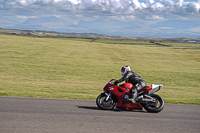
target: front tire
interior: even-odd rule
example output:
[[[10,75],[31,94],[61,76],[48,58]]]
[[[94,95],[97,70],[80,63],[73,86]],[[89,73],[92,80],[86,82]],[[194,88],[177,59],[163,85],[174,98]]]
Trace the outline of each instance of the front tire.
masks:
[[[164,106],[164,101],[160,96],[155,94],[153,94],[149,95],[154,98],[156,101],[156,102],[152,104],[146,103],[145,104],[143,103],[141,104],[144,108],[146,111],[153,113],[157,113],[163,110]]]
[[[112,96],[106,101],[106,97],[108,97],[103,93],[102,93],[97,97],[96,102],[97,106],[101,109],[105,110],[109,110],[113,109],[116,105],[117,101],[116,98]]]

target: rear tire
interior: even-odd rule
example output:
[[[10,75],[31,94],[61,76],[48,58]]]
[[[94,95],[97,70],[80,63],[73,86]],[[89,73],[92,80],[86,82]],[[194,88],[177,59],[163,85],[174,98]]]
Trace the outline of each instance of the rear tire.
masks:
[[[155,104],[151,105],[153,104],[144,103],[146,104],[142,103],[141,104],[144,108],[146,111],[153,113],[157,113],[163,110],[164,106],[164,101],[160,96],[155,94],[151,94],[150,96],[154,98],[155,100],[156,98],[156,100]]]
[[[108,97],[103,93],[102,93],[97,97],[96,102],[97,106],[101,109],[105,110],[109,110],[113,109],[116,105],[117,101],[116,98],[112,96],[106,101],[106,97]]]

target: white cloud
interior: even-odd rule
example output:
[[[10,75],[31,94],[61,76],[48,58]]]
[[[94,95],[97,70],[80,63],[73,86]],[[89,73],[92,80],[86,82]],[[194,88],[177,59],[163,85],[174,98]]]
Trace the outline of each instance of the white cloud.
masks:
[[[146,19],[161,20],[164,20],[164,18],[156,15],[151,15],[153,16],[147,16]]]
[[[186,11],[190,13],[200,13],[200,4],[196,4],[195,2],[191,2],[187,4],[186,7]]]
[[[46,15],[53,16],[51,15],[67,16],[71,18],[84,19],[88,19],[94,17],[95,19],[99,17],[104,19],[113,18],[120,18],[124,20],[127,19],[131,20],[132,19],[139,19],[150,18],[148,19],[168,18],[187,17],[200,18],[200,0],[191,2],[182,0],[146,0],[146,2],[139,2],[139,0],[0,0],[0,16],[27,16],[25,17],[32,16],[48,16]]]

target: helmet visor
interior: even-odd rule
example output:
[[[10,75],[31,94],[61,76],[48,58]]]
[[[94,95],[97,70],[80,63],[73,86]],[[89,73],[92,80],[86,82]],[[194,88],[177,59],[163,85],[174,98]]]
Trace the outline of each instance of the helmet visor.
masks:
[[[123,67],[122,66],[121,72],[124,73],[126,69]]]

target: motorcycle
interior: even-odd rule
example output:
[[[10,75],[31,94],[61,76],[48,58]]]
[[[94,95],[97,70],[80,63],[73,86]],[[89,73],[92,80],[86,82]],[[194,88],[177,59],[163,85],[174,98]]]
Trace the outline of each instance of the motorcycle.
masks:
[[[119,85],[114,85],[115,79],[111,79],[104,87],[103,90],[104,92],[99,95],[96,100],[96,103],[99,108],[105,110],[112,110],[114,107],[125,110],[131,110],[135,109],[139,110],[143,110],[143,107],[147,112],[156,113],[157,113],[163,110],[164,106],[164,101],[159,95],[155,94],[154,93],[160,90],[163,86],[162,84],[153,84],[150,86],[145,87],[141,90],[138,93],[135,104],[125,101],[126,97],[131,97],[131,95],[132,95],[130,90],[133,86],[133,84],[129,83],[124,83],[118,86]]]

